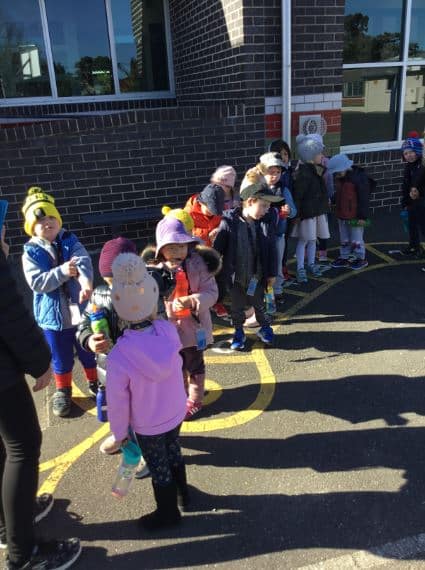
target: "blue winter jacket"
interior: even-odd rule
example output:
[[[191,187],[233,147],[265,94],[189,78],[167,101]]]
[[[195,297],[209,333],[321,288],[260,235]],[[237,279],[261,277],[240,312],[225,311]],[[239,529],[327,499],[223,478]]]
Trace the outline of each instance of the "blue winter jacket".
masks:
[[[60,290],[64,287],[64,292],[70,303],[78,303],[80,286],[76,278],[71,278],[62,271],[61,265],[74,257],[78,258],[76,264],[81,275],[92,281],[93,277],[93,270],[90,256],[74,234],[62,229],[59,233],[55,242],[56,247],[42,239],[34,237],[24,245],[23,266],[25,277],[34,294],[33,299],[33,308],[35,320],[41,328],[59,331],[63,329],[64,320],[61,309]],[[81,312],[84,308],[85,303],[79,307]]]

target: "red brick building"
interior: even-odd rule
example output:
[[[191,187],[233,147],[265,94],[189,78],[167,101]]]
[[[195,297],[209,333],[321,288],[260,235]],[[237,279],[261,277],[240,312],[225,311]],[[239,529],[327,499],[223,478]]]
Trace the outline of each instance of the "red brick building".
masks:
[[[79,232],[90,249],[96,249],[109,237],[110,227],[84,225],[83,216],[91,212],[125,211],[169,204],[182,204],[186,197],[206,185],[213,170],[222,163],[235,165],[239,180],[273,138],[294,138],[300,132],[322,132],[329,154],[342,149],[368,168],[379,184],[372,203],[375,208],[398,205],[401,173],[400,143],[410,129],[423,130],[424,100],[425,40],[420,32],[425,22],[425,7],[416,0],[389,0],[373,4],[364,0],[95,0],[7,2],[0,0],[0,195],[10,201],[9,232],[16,253],[24,240],[19,209],[27,187],[36,183],[55,195],[66,226]],[[144,239],[152,234],[153,221],[126,225],[127,236]]]

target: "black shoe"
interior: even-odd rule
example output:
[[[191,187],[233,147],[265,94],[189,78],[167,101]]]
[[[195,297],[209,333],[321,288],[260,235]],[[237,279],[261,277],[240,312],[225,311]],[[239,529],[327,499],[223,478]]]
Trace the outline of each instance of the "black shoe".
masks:
[[[49,513],[53,506],[54,500],[53,495],[46,493],[36,497],[34,516],[34,523],[37,523],[43,519]]]
[[[143,516],[138,520],[138,524],[146,531],[153,532],[178,525],[181,521],[181,515],[177,505],[177,487],[175,481],[172,481],[168,486],[162,486],[156,485],[152,482],[155,498],[157,505],[157,509],[151,513]]]
[[[190,505],[191,500],[187,484],[186,472],[185,463],[183,463],[178,466],[172,468],[172,473],[177,486],[177,500],[178,506],[182,508],[183,510]]]
[[[53,414],[58,417],[64,417],[70,414],[72,401],[71,400],[72,390],[71,386],[66,388],[60,388],[55,392],[53,396],[52,407]]]
[[[28,562],[19,566],[13,563],[7,557],[5,568],[7,570],[64,570],[72,566],[79,556],[81,552],[81,545],[79,539],[75,538],[39,543],[35,548],[33,554]]]
[[[88,387],[89,393],[91,396],[96,397],[98,390],[98,381],[96,380],[97,381],[92,381],[88,383]]]

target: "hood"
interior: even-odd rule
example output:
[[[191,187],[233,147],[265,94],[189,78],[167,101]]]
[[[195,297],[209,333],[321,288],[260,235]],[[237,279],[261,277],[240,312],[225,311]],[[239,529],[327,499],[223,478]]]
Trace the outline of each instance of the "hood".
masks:
[[[167,328],[168,334],[159,333],[163,324],[170,325],[165,321],[158,320],[153,322],[152,326],[145,329],[137,330],[126,329],[122,336],[118,339],[116,347],[122,357],[124,366],[128,371],[130,377],[133,377],[135,371],[143,370],[145,380],[155,383],[159,383],[168,378],[175,372],[175,360],[170,358],[170,354],[174,354],[181,346],[176,329],[172,329],[172,334],[169,334],[170,328]]]

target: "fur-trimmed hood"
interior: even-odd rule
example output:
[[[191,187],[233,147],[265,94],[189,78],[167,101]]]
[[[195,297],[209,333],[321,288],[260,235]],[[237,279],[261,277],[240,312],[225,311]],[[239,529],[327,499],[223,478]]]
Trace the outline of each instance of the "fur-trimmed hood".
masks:
[[[189,257],[193,251],[196,253],[202,258],[206,265],[209,273],[216,275],[220,272],[222,265],[221,258],[218,252],[213,248],[202,245],[197,245],[193,246],[189,246]],[[147,265],[159,265],[161,262],[155,258],[156,249],[154,245],[147,245],[141,253],[140,255]]]

